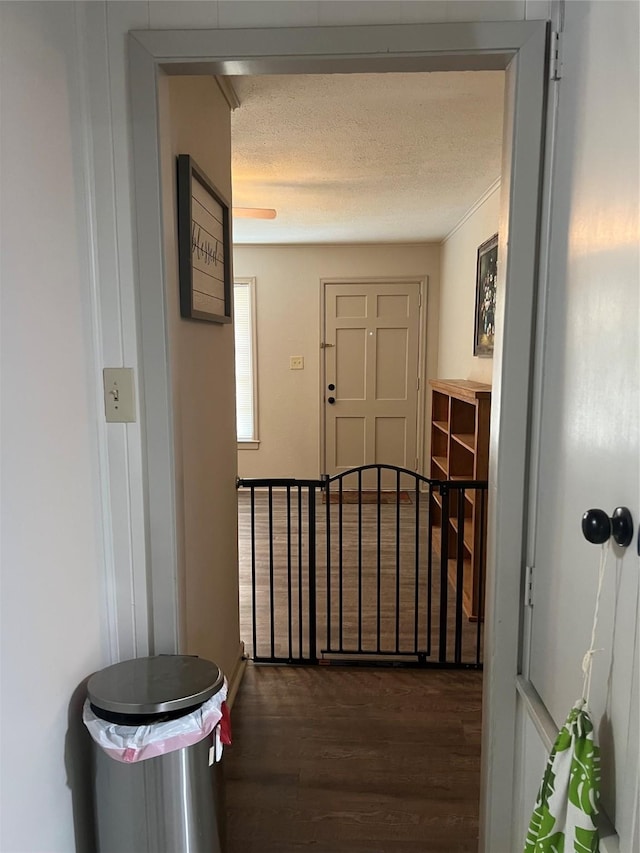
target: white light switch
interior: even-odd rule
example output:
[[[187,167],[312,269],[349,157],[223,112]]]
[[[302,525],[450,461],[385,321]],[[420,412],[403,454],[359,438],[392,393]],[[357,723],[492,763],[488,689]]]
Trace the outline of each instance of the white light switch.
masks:
[[[104,394],[106,421],[121,423],[136,422],[135,407],[133,368],[104,368],[103,372],[104,384]]]
[[[300,370],[304,369],[304,356],[290,356],[290,370]]]

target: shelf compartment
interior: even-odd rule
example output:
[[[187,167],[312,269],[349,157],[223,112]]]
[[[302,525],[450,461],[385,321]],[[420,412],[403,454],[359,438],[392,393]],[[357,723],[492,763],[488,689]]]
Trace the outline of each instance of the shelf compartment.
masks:
[[[463,541],[465,549],[471,554],[473,552],[474,544],[473,539],[472,520],[470,517],[466,517],[464,526]],[[450,518],[449,521],[451,527],[455,535],[455,541],[457,545],[457,539],[459,526],[457,518]]]
[[[443,432],[437,429],[433,429],[431,439],[431,453],[433,457],[439,457],[446,458],[448,455],[448,446],[449,440],[447,431]]]
[[[473,584],[472,577],[472,565],[470,559],[463,559],[463,578],[462,603],[463,611],[470,621],[475,621],[474,617],[472,601],[473,600],[472,591]],[[454,591],[457,589],[457,559],[453,558],[448,560],[448,577],[450,585]]]
[[[446,425],[446,429],[448,432],[450,400],[449,395],[434,390],[432,397],[432,414],[431,412],[432,421],[442,422]]]
[[[451,409],[450,426],[452,434],[466,434],[475,433],[476,427],[476,407],[474,403],[463,400],[451,398]]]
[[[451,439],[459,444],[470,452],[475,454],[476,444],[476,438],[475,433],[451,433]]]
[[[474,476],[475,459],[473,453],[469,452],[468,448],[454,441],[452,435],[452,440],[450,445],[449,464],[449,473],[452,479],[459,478],[473,480]]]
[[[447,458],[443,456],[432,456],[432,463],[447,477]]]
[[[448,435],[448,422],[440,420],[433,420],[432,424],[435,428]]]

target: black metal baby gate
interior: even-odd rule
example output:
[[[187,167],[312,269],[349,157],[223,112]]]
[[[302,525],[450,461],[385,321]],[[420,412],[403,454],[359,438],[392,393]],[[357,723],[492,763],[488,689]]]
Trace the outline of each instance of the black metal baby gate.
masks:
[[[239,479],[239,550],[242,629],[251,633],[249,654],[256,662],[303,664],[332,663],[388,663],[424,666],[478,668],[482,667],[484,583],[486,549],[487,485],[486,481],[429,479],[409,470],[389,465],[367,465],[319,480],[275,479]]]

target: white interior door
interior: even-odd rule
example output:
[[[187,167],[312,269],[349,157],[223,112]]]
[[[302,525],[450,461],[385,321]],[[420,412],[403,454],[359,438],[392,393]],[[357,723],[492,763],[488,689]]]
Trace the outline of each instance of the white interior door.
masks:
[[[417,413],[419,365],[419,321],[420,287],[418,282],[391,282],[381,283],[338,283],[325,285],[325,384],[324,395],[326,472],[332,475],[364,464],[385,463],[415,470],[417,466]]]

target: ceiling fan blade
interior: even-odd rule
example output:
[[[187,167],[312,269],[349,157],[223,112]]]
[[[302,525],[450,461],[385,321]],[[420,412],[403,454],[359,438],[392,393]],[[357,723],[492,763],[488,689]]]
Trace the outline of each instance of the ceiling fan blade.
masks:
[[[232,211],[234,218],[246,218],[269,219],[275,219],[277,215],[276,209],[262,208],[233,207]]]

